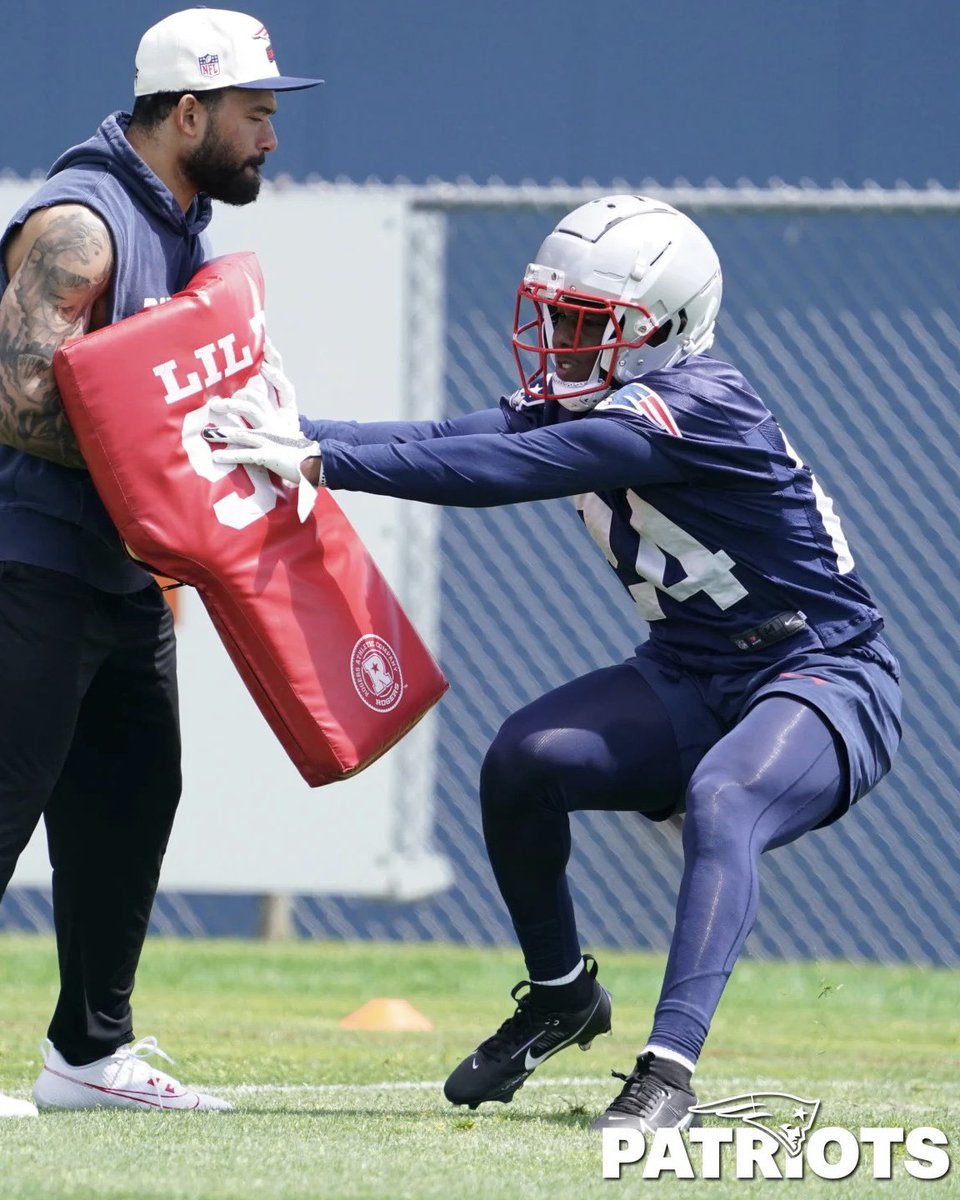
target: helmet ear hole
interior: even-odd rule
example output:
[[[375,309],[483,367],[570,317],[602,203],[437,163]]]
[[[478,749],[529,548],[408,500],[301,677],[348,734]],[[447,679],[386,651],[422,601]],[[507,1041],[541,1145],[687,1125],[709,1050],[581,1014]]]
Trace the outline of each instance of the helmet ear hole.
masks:
[[[645,344],[651,347],[656,347],[662,345],[670,335],[673,323],[672,319],[667,321],[664,325],[658,328],[647,340]],[[683,324],[679,327],[682,331]]]

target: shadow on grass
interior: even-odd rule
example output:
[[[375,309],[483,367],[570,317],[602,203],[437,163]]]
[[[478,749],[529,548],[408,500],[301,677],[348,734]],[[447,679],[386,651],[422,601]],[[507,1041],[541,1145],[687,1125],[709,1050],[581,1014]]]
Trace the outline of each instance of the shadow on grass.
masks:
[[[522,1110],[500,1113],[481,1114],[470,1112],[457,1113],[424,1111],[418,1112],[385,1110],[381,1107],[333,1107],[315,1108],[300,1106],[244,1106],[231,1114],[216,1114],[223,1119],[252,1116],[283,1116],[336,1121],[346,1118],[363,1118],[381,1121],[388,1116],[395,1129],[404,1123],[416,1126],[425,1121],[448,1125],[452,1131],[459,1129],[502,1129],[511,1125],[526,1127],[535,1124],[550,1125],[585,1131],[598,1112],[578,1107],[560,1112],[526,1112]]]

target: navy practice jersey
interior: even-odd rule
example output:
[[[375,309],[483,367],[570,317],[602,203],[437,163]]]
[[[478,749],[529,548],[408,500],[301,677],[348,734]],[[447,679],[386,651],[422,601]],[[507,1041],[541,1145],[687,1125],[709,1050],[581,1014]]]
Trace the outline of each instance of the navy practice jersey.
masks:
[[[650,627],[650,641],[667,656],[694,670],[755,669],[795,651],[836,647],[882,627],[881,616],[859,576],[834,508],[767,408],[734,367],[703,355],[615,390],[590,412],[573,414],[556,403],[517,396],[502,400],[499,407],[448,421],[369,423],[302,421],[305,432],[320,443],[327,486],[449,505],[487,506],[567,496]],[[782,613],[804,613],[807,626],[785,641],[751,650],[737,649],[735,639]]]

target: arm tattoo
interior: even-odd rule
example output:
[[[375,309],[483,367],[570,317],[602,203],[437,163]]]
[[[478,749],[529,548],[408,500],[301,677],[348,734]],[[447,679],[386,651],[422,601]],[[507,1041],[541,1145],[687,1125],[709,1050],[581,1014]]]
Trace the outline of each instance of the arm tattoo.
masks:
[[[52,366],[55,351],[66,340],[88,331],[93,305],[106,288],[113,268],[111,240],[101,220],[87,210],[72,208],[61,213],[52,212],[0,300],[0,442],[67,466],[82,468],[84,463],[59,397]]]

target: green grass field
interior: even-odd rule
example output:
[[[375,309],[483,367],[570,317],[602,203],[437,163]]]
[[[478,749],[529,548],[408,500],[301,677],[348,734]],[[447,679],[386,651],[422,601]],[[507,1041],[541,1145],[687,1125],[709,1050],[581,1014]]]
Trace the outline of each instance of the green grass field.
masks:
[[[619,1181],[601,1179],[600,1138],[585,1127],[618,1090],[609,1070],[627,1070],[646,1036],[663,962],[654,956],[599,953],[603,980],[614,994],[614,1033],[585,1054],[570,1048],[542,1067],[509,1105],[485,1105],[475,1113],[447,1106],[439,1087],[451,1067],[510,1012],[509,989],[521,974],[516,953],[441,946],[151,940],[141,968],[136,1003],[138,1036],[152,1033],[177,1061],[176,1075],[235,1101],[233,1114],[166,1114],[107,1111],[53,1114],[0,1124],[0,1199],[5,1200],[153,1200],[304,1200],[308,1198],[584,1200],[602,1187],[604,1197],[646,1194],[724,1197],[801,1191],[806,1198],[960,1196],[960,1040],[958,971],[835,964],[740,963],[725,996],[696,1078],[703,1102],[747,1091],[783,1091],[822,1100],[817,1126],[934,1126],[948,1135],[953,1168],[941,1181],[918,1181],[903,1170],[903,1151],[895,1152],[893,1179],[880,1183],[863,1166],[846,1180],[736,1180],[732,1168],[722,1180],[643,1180],[640,1167],[626,1167]],[[48,938],[0,936],[0,1089],[26,1097],[39,1067],[37,1051],[55,996],[54,950]],[[435,1024],[432,1033],[345,1032],[339,1020],[374,997],[405,997]]]

